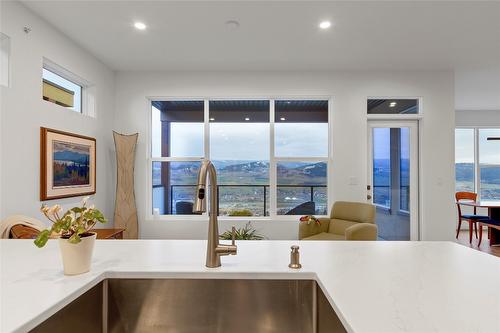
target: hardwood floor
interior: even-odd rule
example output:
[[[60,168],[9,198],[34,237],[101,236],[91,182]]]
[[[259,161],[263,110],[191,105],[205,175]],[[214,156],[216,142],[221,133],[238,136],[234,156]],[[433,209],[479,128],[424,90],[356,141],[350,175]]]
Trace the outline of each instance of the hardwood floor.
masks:
[[[495,246],[493,247],[489,245],[489,240],[487,236],[487,231],[483,229],[483,237],[482,242],[480,247],[478,249],[478,240],[474,236],[472,240],[472,244],[469,243],[469,234],[467,230],[463,231],[460,231],[459,236],[456,242],[462,245],[484,252],[500,257],[500,246]]]

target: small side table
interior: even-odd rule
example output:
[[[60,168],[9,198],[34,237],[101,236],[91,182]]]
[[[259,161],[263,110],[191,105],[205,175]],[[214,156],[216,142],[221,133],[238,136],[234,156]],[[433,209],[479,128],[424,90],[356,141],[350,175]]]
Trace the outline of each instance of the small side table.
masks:
[[[114,229],[108,228],[110,229],[94,229],[90,230],[97,233],[97,239],[123,239],[123,233],[125,229],[117,228],[118,229]]]

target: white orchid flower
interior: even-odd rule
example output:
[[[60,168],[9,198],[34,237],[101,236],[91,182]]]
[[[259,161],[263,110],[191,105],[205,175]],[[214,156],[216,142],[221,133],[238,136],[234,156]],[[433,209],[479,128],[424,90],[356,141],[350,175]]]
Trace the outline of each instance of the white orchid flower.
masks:
[[[61,211],[62,211],[62,207],[59,205],[57,204],[53,206],[49,208],[48,207],[47,213],[48,215],[53,216],[54,216]]]
[[[42,213],[47,214],[50,208],[45,204],[43,205],[42,205],[41,209]]]
[[[82,206],[86,206],[87,202],[88,201],[90,197],[88,196],[86,196],[82,198]]]

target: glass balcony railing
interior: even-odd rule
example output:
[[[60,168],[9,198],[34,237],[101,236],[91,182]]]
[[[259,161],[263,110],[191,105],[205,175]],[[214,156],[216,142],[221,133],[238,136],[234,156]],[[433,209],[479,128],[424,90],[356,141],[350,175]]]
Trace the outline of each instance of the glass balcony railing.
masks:
[[[388,209],[391,209],[391,185],[374,185],[373,188],[373,203],[378,206]],[[410,189],[409,185],[400,186],[400,210],[405,212],[409,211]]]
[[[251,185],[218,185],[218,215],[225,216],[269,216],[270,197],[269,192],[269,185]],[[277,188],[277,215],[286,215],[295,208],[294,212],[298,215],[310,214],[313,213],[317,215],[327,215],[327,190],[326,185],[279,185]],[[195,185],[170,185],[167,189],[162,185],[153,185],[153,209],[158,209],[160,215],[166,215],[191,214],[192,205],[195,194]],[[303,210],[298,207],[307,202],[314,202]],[[314,212],[309,211],[313,206]]]

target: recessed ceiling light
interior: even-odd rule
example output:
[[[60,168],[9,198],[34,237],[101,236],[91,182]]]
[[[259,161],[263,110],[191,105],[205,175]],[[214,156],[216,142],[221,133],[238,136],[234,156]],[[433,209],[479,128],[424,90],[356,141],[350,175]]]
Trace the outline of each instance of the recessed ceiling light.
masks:
[[[251,119],[247,117],[246,116],[245,121],[249,121]]]
[[[395,102],[390,102],[389,107],[391,107],[391,108],[396,106],[398,104]]]
[[[134,25],[135,28],[139,30],[145,30],[147,27],[144,23],[140,22],[135,22]]]
[[[237,30],[239,28],[240,24],[237,20],[229,20],[225,22],[225,25],[231,30]]]
[[[287,119],[283,117],[280,118],[281,121],[285,121]]]
[[[327,29],[331,27],[331,22],[329,21],[322,21],[321,23],[320,21],[319,27],[322,29]]]
[[[208,120],[213,121],[215,120],[215,118],[211,118]]]

